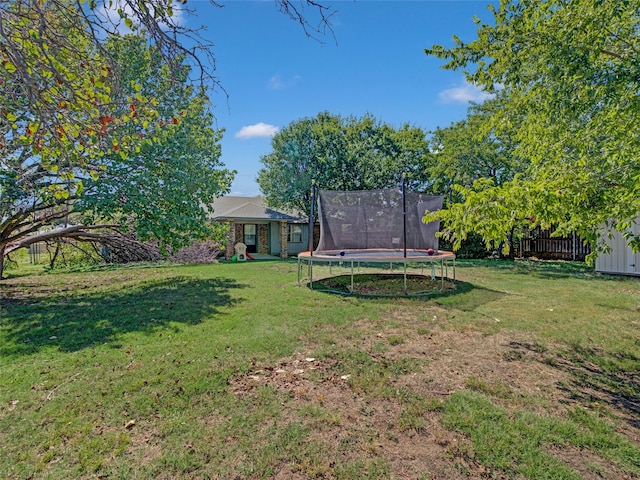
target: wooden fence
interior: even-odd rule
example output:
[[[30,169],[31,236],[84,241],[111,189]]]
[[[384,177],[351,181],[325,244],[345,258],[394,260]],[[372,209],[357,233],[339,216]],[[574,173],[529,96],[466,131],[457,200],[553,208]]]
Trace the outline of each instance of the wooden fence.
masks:
[[[555,228],[544,230],[537,228],[532,230],[528,230],[520,240],[515,242],[514,248],[516,256],[525,258],[534,257],[542,259],[552,259],[567,260],[584,261],[586,256],[591,252],[590,244],[585,244],[583,240],[574,234],[568,237],[552,237]]]
[[[33,264],[38,264],[44,261],[48,262],[49,260],[48,255],[44,255],[47,253],[47,245],[43,242],[39,242],[30,245],[28,250],[30,263]]]

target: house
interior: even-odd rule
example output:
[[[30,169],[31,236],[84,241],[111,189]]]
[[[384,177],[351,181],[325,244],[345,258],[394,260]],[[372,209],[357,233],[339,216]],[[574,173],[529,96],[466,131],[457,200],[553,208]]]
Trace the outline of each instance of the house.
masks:
[[[246,244],[248,253],[268,254],[285,258],[303,251],[308,250],[309,237],[308,232],[308,220],[305,215],[298,212],[289,212],[268,207],[263,197],[224,196],[216,199],[212,206],[211,219],[218,222],[225,222],[230,224],[228,239],[226,247],[226,255],[229,259],[234,253],[233,245],[237,242]]]
[[[622,233],[616,230],[612,230],[610,236],[605,235],[603,240],[609,248],[609,252],[599,252],[595,262],[595,270],[602,273],[631,275],[640,275],[640,252],[634,252]],[[632,224],[630,228],[630,233],[636,237],[640,236],[640,216]]]

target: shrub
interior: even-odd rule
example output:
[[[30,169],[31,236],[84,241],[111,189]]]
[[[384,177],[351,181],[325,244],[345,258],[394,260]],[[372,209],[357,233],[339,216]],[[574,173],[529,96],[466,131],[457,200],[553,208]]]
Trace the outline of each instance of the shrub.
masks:
[[[214,263],[222,251],[220,243],[212,240],[195,242],[188,246],[183,248],[176,253],[170,256],[169,259],[174,262],[194,264],[197,263]]]
[[[455,252],[458,258],[467,259],[472,259],[485,258],[491,255],[491,252],[487,249],[485,244],[481,237],[475,233],[471,233],[462,243],[461,248]],[[453,250],[452,244],[450,241],[443,239],[439,239],[439,248],[442,250]]]

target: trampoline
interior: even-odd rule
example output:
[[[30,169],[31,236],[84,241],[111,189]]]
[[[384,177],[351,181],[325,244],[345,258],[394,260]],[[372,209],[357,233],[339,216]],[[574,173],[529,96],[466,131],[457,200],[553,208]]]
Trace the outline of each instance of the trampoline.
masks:
[[[365,267],[388,265],[391,272],[397,267],[402,271],[403,279],[403,294],[408,295],[424,294],[428,290],[420,290],[413,292],[409,292],[407,286],[407,276],[409,269],[420,269],[424,275],[424,268],[428,269],[432,280],[439,278],[440,287],[439,292],[445,289],[445,278],[455,283],[455,256],[452,252],[440,251],[429,254],[425,251],[408,251],[405,258],[403,251],[383,249],[370,249],[366,250],[316,251],[312,255],[310,251],[302,252],[298,255],[298,283],[302,282],[305,263],[307,267],[307,279],[310,289],[314,287],[313,266],[318,264],[329,265],[329,275],[333,274],[335,266],[347,268],[350,278],[350,293],[354,292],[355,275],[360,274]],[[345,293],[335,290],[326,290],[338,293]],[[451,277],[449,277],[449,269],[451,269]],[[344,270],[337,269],[341,274]]]
[[[349,293],[354,293],[355,275],[361,273],[361,268],[389,266],[390,271],[397,267],[403,271],[403,295],[424,293],[427,291],[407,292],[407,269],[419,269],[423,276],[425,268],[429,269],[431,281],[438,279],[435,271],[439,271],[439,290],[444,289],[446,279],[455,282],[455,255],[451,252],[438,250],[438,240],[435,234],[439,229],[439,222],[423,223],[422,218],[426,211],[436,211],[442,207],[443,197],[406,191],[403,178],[402,189],[388,189],[365,191],[317,191],[313,183],[310,223],[310,232],[313,232],[315,201],[317,196],[320,237],[317,248],[313,250],[313,238],[310,234],[309,250],[298,254],[298,284],[308,280],[309,288],[314,288],[314,265],[329,265],[329,276],[333,275],[334,267],[342,267],[337,270],[342,274],[347,269],[350,276]],[[306,279],[304,272],[305,264],[307,268]]]

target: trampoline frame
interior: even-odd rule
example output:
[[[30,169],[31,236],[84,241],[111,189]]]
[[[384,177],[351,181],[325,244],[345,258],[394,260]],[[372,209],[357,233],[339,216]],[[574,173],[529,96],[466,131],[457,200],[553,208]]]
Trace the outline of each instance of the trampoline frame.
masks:
[[[306,278],[311,289],[313,289],[313,267],[314,263],[329,265],[329,272],[331,276],[333,264],[350,266],[350,282],[349,293],[331,289],[318,290],[348,295],[354,293],[354,276],[359,273],[362,264],[389,264],[392,271],[394,264],[401,264],[403,275],[403,295],[421,295],[435,290],[424,290],[408,293],[407,282],[407,270],[408,264],[420,264],[423,272],[426,265],[431,266],[431,279],[435,280],[437,266],[440,270],[440,288],[436,291],[443,292],[445,284],[445,278],[455,284],[455,254],[448,251],[438,251],[432,255],[414,250],[405,252],[398,250],[377,249],[355,250],[307,251],[298,254],[298,284],[300,285],[305,279],[303,275],[303,265],[307,264],[307,273]],[[452,278],[449,278],[449,266],[452,270]]]

